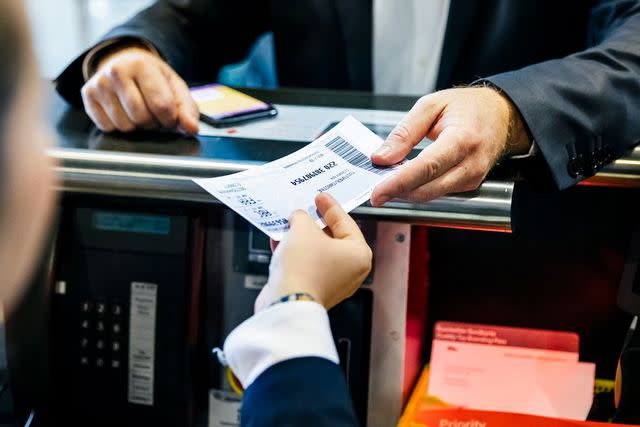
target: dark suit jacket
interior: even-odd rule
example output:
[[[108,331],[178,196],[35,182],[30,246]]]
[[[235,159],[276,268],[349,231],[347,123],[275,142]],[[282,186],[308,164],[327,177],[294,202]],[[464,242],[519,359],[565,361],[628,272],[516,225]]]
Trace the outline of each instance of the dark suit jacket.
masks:
[[[274,365],[261,374],[244,392],[241,414],[241,426],[246,427],[295,427],[350,427],[359,426],[351,401],[342,369],[337,365],[325,359],[314,357],[304,357],[290,360]]]
[[[519,109],[558,187],[565,188],[592,174],[640,140],[640,0],[482,0],[451,0],[437,84],[438,89],[484,80],[503,90]],[[221,66],[242,59],[257,36],[267,31],[273,31],[279,83],[284,86],[363,90],[372,90],[372,0],[161,0],[109,33],[106,37],[139,37],[152,42],[172,66],[188,81],[214,80]],[[69,100],[79,102],[79,90],[82,83],[79,57],[58,79],[58,90]]]

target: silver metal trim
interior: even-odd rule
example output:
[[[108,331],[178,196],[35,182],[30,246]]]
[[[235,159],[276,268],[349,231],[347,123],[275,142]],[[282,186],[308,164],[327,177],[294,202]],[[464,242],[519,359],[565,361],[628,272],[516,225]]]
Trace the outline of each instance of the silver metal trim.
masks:
[[[597,174],[581,183],[583,185],[603,186],[612,187],[617,187],[640,188],[640,146],[638,146],[626,155],[614,161],[605,167]]]
[[[207,203],[220,203],[193,182],[191,178],[220,176],[245,170],[260,164],[256,162],[231,162],[175,156],[163,156],[134,153],[116,153],[71,149],[51,149],[48,154],[57,164],[56,169],[60,176],[59,190],[69,193],[81,193]],[[511,232],[511,203],[514,184],[510,182],[489,182],[484,183],[475,191],[446,196],[428,203],[416,203],[400,201],[393,201],[381,208],[362,206],[353,211],[355,215],[384,221],[399,221],[407,223],[434,226],[506,232]]]

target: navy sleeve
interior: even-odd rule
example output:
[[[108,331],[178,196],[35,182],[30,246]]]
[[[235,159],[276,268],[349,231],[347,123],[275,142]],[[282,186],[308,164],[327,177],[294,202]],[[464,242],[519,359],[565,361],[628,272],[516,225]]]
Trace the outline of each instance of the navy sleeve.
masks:
[[[276,364],[265,371],[245,390],[241,413],[241,427],[285,427],[289,426],[322,427],[356,427],[358,423],[342,369],[337,365],[325,359],[316,357],[305,357],[290,360]]]
[[[245,0],[227,1],[205,0],[159,0],[124,23],[116,27],[104,36],[101,41],[122,38],[143,39],[153,44],[166,61],[188,82],[214,81],[222,65],[236,62],[245,57],[254,41],[270,27],[268,8],[268,2],[261,0]],[[56,79],[56,85],[60,94],[71,103],[81,105],[80,89],[84,83],[81,68],[87,50],[72,62]]]
[[[564,58],[547,61],[515,71],[500,74],[484,79],[503,91],[518,108],[543,156],[559,189],[564,189],[596,173],[601,168],[640,141],[640,42],[640,1],[632,0],[598,1],[592,9],[589,28],[590,48]],[[571,27],[571,22],[566,22],[567,27]]]

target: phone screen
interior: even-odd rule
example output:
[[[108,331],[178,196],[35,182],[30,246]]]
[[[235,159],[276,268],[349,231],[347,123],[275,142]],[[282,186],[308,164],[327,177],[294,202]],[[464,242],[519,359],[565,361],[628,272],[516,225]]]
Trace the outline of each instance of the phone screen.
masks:
[[[211,84],[206,86],[196,87],[191,89],[191,93],[199,107],[200,113],[214,120],[220,120],[231,117],[262,111],[273,109],[272,105],[223,85],[217,84]]]

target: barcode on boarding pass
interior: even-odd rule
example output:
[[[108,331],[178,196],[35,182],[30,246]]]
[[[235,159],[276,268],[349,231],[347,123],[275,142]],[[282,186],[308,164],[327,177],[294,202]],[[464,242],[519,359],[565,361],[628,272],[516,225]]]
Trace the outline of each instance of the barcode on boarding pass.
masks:
[[[352,165],[366,170],[370,172],[382,175],[389,171],[389,168],[375,166],[368,157],[340,136],[336,136],[324,145],[343,159]]]

